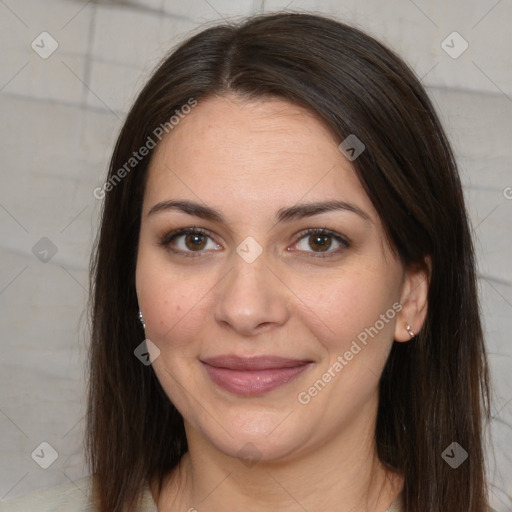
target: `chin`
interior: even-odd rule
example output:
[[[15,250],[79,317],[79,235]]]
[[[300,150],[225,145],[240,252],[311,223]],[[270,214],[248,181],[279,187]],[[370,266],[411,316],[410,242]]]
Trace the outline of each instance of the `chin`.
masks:
[[[230,457],[237,458],[244,462],[245,458],[251,461],[283,461],[305,450],[313,434],[305,421],[298,421],[294,413],[274,410],[265,411],[261,406],[251,411],[237,410],[234,415],[226,414],[222,415],[224,420],[221,426],[209,416],[208,421],[187,426],[200,432],[202,437],[219,451]],[[224,429],[225,424],[229,427]]]

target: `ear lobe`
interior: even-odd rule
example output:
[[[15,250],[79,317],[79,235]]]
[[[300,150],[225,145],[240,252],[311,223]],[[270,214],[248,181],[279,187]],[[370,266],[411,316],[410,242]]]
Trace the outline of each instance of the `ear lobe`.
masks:
[[[402,309],[397,316],[394,339],[398,342],[405,342],[410,341],[413,337],[411,334],[417,335],[421,329],[425,320],[428,308],[428,293],[432,266],[431,259],[428,255],[424,261],[424,265],[411,267],[406,272],[402,287],[401,300]],[[408,330],[406,326],[410,326]]]

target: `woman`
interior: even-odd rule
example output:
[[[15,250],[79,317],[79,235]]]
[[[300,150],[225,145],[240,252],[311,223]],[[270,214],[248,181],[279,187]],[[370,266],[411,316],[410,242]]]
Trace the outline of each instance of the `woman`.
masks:
[[[204,30],[179,46],[157,69],[132,107],[116,144],[107,181],[95,194],[106,198],[92,273],[92,330],[87,441],[87,457],[94,478],[81,481],[95,496],[81,501],[103,512],[142,510],[178,511],[266,510],[446,512],[483,512],[488,509],[482,441],[483,422],[488,419],[488,372],[477,301],[474,257],[463,195],[453,155],[436,114],[419,81],[399,57],[360,30],[320,16],[284,13],[254,17],[237,26],[223,25]],[[66,497],[69,511],[75,499]]]

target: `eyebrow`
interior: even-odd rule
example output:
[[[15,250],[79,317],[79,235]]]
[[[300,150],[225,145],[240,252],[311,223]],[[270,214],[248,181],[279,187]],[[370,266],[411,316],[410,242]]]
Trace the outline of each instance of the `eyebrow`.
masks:
[[[357,206],[344,201],[332,200],[332,201],[307,203],[279,209],[276,215],[276,222],[287,222],[312,216],[332,211],[346,211],[354,213],[358,215],[365,220],[371,222],[370,216],[363,210]],[[192,216],[196,216],[203,219],[225,224],[225,220],[222,214],[218,211],[210,207],[202,205],[198,203],[186,200],[167,200],[155,204],[148,212],[148,216],[161,212],[172,210],[177,210]]]

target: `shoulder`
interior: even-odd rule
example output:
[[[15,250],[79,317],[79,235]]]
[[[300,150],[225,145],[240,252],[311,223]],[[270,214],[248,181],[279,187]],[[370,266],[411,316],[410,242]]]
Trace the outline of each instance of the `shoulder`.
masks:
[[[92,512],[95,510],[90,499],[90,491],[91,481],[90,477],[84,477],[71,483],[48,489],[34,492],[0,503],[0,512],[25,512],[36,510],[43,512]]]
[[[402,501],[402,494],[404,493],[400,493],[393,502],[390,506],[385,512],[405,512],[405,511],[401,503]],[[488,507],[486,512],[495,512],[497,511],[489,506]]]
[[[0,503],[0,512],[30,512],[34,511],[43,512],[98,512],[91,498],[92,484],[92,478],[88,476],[79,479],[71,483],[49,489],[34,492],[6,501]],[[148,487],[146,489],[143,498],[141,512],[158,512]]]

